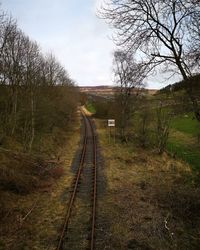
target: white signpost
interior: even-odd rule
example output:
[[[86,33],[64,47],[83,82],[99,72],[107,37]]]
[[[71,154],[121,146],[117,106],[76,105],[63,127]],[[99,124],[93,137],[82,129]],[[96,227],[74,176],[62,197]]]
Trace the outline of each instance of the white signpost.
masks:
[[[109,119],[108,122],[108,127],[115,127],[115,120],[113,119]]]
[[[108,119],[109,135],[109,142],[110,144],[111,136],[111,127],[114,127],[114,144],[115,142],[115,119]]]

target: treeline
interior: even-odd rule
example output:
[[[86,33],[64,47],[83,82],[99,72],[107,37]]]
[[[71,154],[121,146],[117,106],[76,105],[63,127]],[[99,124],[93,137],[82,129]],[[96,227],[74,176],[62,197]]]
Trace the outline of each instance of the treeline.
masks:
[[[170,84],[158,91],[161,93],[174,92],[187,89],[188,85],[191,86],[192,89],[196,92],[196,91],[199,92],[200,88],[200,74],[195,74],[197,75],[192,76],[186,80],[184,80],[177,82],[173,84]]]
[[[117,131],[121,140],[126,142],[138,140],[142,147],[148,146],[157,148],[160,154],[165,150],[169,133],[170,123],[173,117],[188,109],[193,112],[194,116],[199,124],[200,120],[200,107],[198,86],[199,80],[200,58],[200,14],[199,1],[173,0],[160,1],[158,0],[143,0],[133,1],[125,0],[121,1],[109,0],[105,1],[100,8],[98,13],[100,17],[106,20],[114,30],[114,41],[117,45],[117,49],[114,53],[113,58],[113,65],[114,81],[119,89],[108,108],[112,107],[113,113],[112,117],[116,119],[116,123]],[[160,75],[167,72],[169,78],[179,75],[182,77],[182,82],[173,86],[174,90],[179,88],[183,91],[173,91],[171,96],[169,93],[160,94],[153,98],[146,95],[143,88],[148,79],[157,73]]]
[[[59,131],[64,130],[69,126],[77,106],[78,91],[74,83],[64,68],[60,64],[52,54],[44,55],[36,42],[31,40],[18,26],[15,20],[0,10],[0,146],[5,147],[13,147],[13,142],[22,150],[28,152],[35,150],[41,150],[42,141],[50,135],[53,135],[59,139]],[[53,143],[53,138],[47,143],[49,144]]]

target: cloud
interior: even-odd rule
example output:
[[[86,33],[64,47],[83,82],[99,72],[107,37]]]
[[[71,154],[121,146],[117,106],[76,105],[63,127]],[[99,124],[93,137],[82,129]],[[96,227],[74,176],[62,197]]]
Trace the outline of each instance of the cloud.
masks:
[[[70,75],[79,85],[99,85],[112,84],[112,55],[115,48],[116,47],[111,39],[113,30],[109,28],[105,21],[97,17],[97,11],[106,0],[78,0],[73,1],[69,0],[36,0],[32,1],[22,0],[2,0],[2,8],[12,14],[18,21],[19,27],[34,40],[38,42],[44,52],[53,52],[60,62],[63,64]],[[147,79],[149,83],[149,87],[153,87],[166,85],[167,83],[163,83],[163,78],[158,76],[155,78],[151,78]]]
[[[99,5],[101,1],[91,0],[87,1],[83,0],[69,1],[71,0],[59,0],[55,1],[51,0],[36,0],[32,1],[20,0],[7,0],[2,3],[2,7],[12,13],[14,17],[18,20],[19,25],[30,37],[38,42],[44,52],[52,51],[65,67],[71,76],[78,84],[85,85],[108,84],[112,84],[111,79],[112,51],[114,46],[113,42],[109,39],[111,33],[104,21],[96,17],[96,9]]]

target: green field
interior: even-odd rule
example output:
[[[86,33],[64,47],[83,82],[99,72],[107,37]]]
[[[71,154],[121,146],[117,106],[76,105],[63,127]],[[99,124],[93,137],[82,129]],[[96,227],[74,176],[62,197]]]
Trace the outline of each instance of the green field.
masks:
[[[199,125],[196,119],[195,119],[193,114],[192,113],[188,113],[188,114],[178,116],[173,119],[171,125],[172,128],[184,133],[189,134],[195,136],[197,136],[200,131],[200,123]]]
[[[171,153],[175,153],[176,156],[191,165],[192,169],[195,170],[200,171],[200,145],[198,144],[197,135],[199,134],[200,130],[200,126],[197,121],[197,120],[193,118],[195,116],[191,113],[189,113],[184,115],[180,115],[174,118],[171,123],[171,129],[175,134],[175,136],[170,137],[167,146],[167,150]],[[176,131],[180,132],[176,137]]]
[[[183,160],[189,164],[190,164],[193,170],[196,171],[200,171],[200,150],[196,147],[191,147],[190,145],[186,145],[179,143],[175,141],[169,141],[167,145],[167,148],[168,152],[173,153],[171,154],[175,153],[177,157]]]
[[[86,104],[86,109],[90,112],[94,114],[96,113],[96,110],[92,102],[90,101],[89,100]]]

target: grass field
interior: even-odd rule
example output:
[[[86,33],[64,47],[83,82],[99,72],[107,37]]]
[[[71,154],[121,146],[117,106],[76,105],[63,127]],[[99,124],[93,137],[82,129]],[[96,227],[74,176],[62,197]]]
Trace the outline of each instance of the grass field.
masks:
[[[193,114],[192,113],[188,113],[188,114],[178,116],[173,119],[171,123],[171,128],[170,137],[167,146],[167,150],[172,153],[173,153],[179,158],[190,164],[193,170],[196,171],[200,171],[200,146],[198,143],[197,137],[200,131],[200,126],[197,121],[193,118]]]
[[[101,147],[101,151],[104,161],[103,167],[106,183],[106,191],[104,195],[99,195],[98,202],[99,215],[102,221],[101,228],[97,233],[97,249],[161,249],[165,250],[178,249],[198,249],[199,245],[199,216],[197,216],[199,209],[199,191],[193,183],[188,181],[191,177],[191,170],[189,166],[182,161],[173,158],[166,154],[161,155],[155,154],[154,149],[142,149],[130,143],[125,143],[121,144],[119,140],[108,142],[108,133],[105,126],[105,120],[96,120],[98,136]]]
[[[96,110],[92,102],[88,101],[86,104],[86,107],[89,112],[95,114],[96,112]]]
[[[179,104],[173,101],[175,97],[168,97],[164,94],[160,94],[155,96],[148,96],[146,104],[144,103],[147,107],[147,136],[147,146],[155,147],[157,142],[157,111],[160,104],[160,100],[163,100],[163,105],[161,113],[161,116],[165,117],[165,116],[173,114],[173,116],[170,122],[169,137],[167,145],[167,151],[171,153],[180,159],[190,164],[193,170],[200,171],[200,145],[197,140],[200,139],[200,124],[199,124],[191,111],[189,113],[187,110],[191,110],[185,103],[181,103],[183,93],[179,92],[178,95]],[[127,133],[133,143],[140,143],[138,139],[140,138],[142,120],[144,118],[143,113],[143,109],[138,109],[134,114],[129,122],[129,126],[127,129]],[[93,113],[96,111],[98,115],[99,111],[97,107],[95,111],[96,104],[94,100],[87,103],[87,108]],[[118,121],[116,117],[117,132],[119,132]]]
[[[193,171],[200,171],[200,145],[198,142],[198,136],[200,133],[200,125],[194,117],[193,113],[189,113],[181,114],[173,117],[170,123],[169,138],[167,144],[167,151],[174,155],[178,158],[186,162],[191,166]],[[155,117],[150,123],[149,131],[150,137],[150,144],[154,144],[156,139],[156,114],[152,111],[152,117]],[[136,129],[136,132],[140,127],[140,113],[135,113],[133,125]],[[170,108],[168,106],[167,111],[170,111]]]
[[[197,136],[200,131],[200,123],[199,125],[196,119],[195,119],[193,114],[191,113],[187,113],[189,114],[181,115],[180,115],[176,117],[172,120],[171,126],[172,128],[184,133],[189,134],[195,136]]]
[[[173,141],[169,141],[167,145],[167,150],[171,153],[175,153],[177,157],[183,160],[191,165],[193,170],[196,171],[200,171],[200,150],[199,152],[198,148],[192,147],[188,145],[186,145]]]

